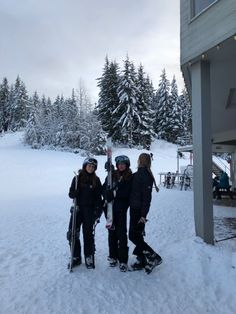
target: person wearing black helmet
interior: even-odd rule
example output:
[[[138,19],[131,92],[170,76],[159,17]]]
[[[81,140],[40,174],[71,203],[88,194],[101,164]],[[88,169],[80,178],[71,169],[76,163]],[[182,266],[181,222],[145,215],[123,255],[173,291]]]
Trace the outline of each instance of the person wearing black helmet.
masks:
[[[69,191],[69,198],[77,198],[77,204],[79,209],[77,213],[76,222],[76,229],[77,229],[74,253],[74,266],[81,264],[81,254],[80,231],[82,225],[83,233],[84,249],[85,263],[87,268],[94,268],[94,245],[93,226],[96,219],[99,218],[102,212],[102,201],[101,197],[102,193],[102,186],[100,180],[97,176],[95,172],[97,168],[97,160],[94,158],[86,158],[83,163],[82,171],[80,169],[76,179],[78,179],[77,190],[75,187],[75,176],[73,179]],[[72,219],[70,219],[69,229],[67,237],[70,244],[71,238],[71,231]]]
[[[127,212],[129,205],[129,201],[131,189],[132,173],[130,166],[130,161],[128,157],[124,155],[116,156],[115,160],[117,169],[113,171],[112,178],[113,186],[112,190],[106,190],[107,182],[107,177],[103,186],[103,190],[104,198],[109,202],[113,200],[113,224],[112,228],[108,230],[108,234],[109,254],[108,258],[109,264],[112,267],[116,266],[119,261],[119,267],[121,272],[126,272],[128,268],[127,264],[128,260],[128,248],[127,225]]]

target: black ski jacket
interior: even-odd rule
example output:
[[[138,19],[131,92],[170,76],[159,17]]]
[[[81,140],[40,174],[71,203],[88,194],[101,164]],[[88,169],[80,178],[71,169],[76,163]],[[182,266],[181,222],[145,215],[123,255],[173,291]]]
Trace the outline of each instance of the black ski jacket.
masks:
[[[132,174],[126,178],[122,178],[118,180],[116,175],[117,171],[116,169],[113,174],[113,183],[113,191],[114,195],[113,204],[113,210],[116,211],[127,211],[130,201],[130,197],[132,181]],[[103,185],[103,191],[105,191],[107,187],[107,177]]]
[[[131,213],[132,215],[132,212],[137,215],[140,215],[140,217],[146,217],[149,211],[152,195],[152,188],[154,180],[152,176],[148,171],[146,167],[139,167],[137,173],[136,171],[133,175],[132,186],[130,198],[130,203]]]
[[[69,197],[71,198],[75,198],[76,196],[77,201],[77,205],[78,205],[80,210],[84,210],[89,211],[94,214],[94,218],[97,218],[101,216],[103,208],[102,207],[102,201],[101,197],[102,193],[102,186],[99,178],[97,176],[96,181],[96,186],[94,187],[93,188],[91,176],[88,173],[86,180],[83,184],[82,186],[80,182],[78,182],[78,188],[76,192],[75,187],[75,177],[73,178],[69,191]]]

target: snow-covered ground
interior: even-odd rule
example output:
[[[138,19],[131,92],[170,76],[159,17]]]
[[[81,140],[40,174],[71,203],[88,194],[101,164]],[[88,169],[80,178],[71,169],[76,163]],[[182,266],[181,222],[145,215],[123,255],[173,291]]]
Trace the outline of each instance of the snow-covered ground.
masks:
[[[83,314],[98,313],[182,313],[236,313],[236,239],[218,242],[215,246],[206,245],[200,239],[195,237],[193,214],[193,191],[181,191],[177,188],[168,191],[162,186],[158,194],[153,191],[153,199],[146,229],[146,240],[163,256],[163,263],[149,275],[144,272],[133,272],[121,273],[118,268],[109,268],[107,264],[107,233],[103,217],[96,231],[96,270],[87,270],[83,264],[70,273],[67,269],[69,250],[66,235],[71,201],[67,195],[74,171],[81,167],[83,157],[70,153],[42,150],[33,150],[21,143],[22,133],[7,134],[0,138],[0,301],[0,313],[5,314],[21,313],[28,314],[54,313],[59,314],[79,313]],[[176,171],[176,146],[158,140],[151,149],[154,154],[153,171],[159,183],[158,173],[162,171]],[[116,148],[113,156],[124,153],[130,156],[133,171],[135,171],[137,158],[142,151]],[[216,206],[215,216],[236,217],[236,209]],[[103,182],[105,177],[104,166],[105,156],[98,156],[99,165],[97,172]],[[133,245],[129,243],[131,263]],[[183,159],[180,163],[188,165],[188,159]]]

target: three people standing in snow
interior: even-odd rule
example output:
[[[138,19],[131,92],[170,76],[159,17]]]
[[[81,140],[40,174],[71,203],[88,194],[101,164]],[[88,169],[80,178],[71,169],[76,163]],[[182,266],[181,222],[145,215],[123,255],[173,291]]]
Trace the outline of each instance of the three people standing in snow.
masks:
[[[77,192],[75,189],[75,177],[73,180],[70,188],[69,195],[72,198],[77,198],[77,203],[79,207],[79,211],[77,215],[77,229],[78,236],[76,240],[75,251],[74,256],[75,264],[81,264],[81,246],[79,238],[80,227],[83,223],[84,248],[85,263],[88,268],[92,268],[90,261],[94,253],[94,248],[93,225],[96,218],[100,217],[102,205],[101,194],[108,202],[113,201],[113,225],[108,231],[108,239],[109,253],[108,260],[111,267],[115,266],[119,263],[120,272],[127,272],[128,268],[127,211],[130,205],[130,216],[129,239],[135,246],[133,253],[137,259],[131,266],[133,270],[140,270],[144,268],[147,272],[151,272],[154,267],[162,262],[162,258],[144,241],[144,231],[151,202],[152,188],[154,183],[156,188],[155,180],[151,170],[151,158],[149,154],[142,153],[138,159],[138,170],[132,175],[129,158],[124,155],[115,157],[116,167],[112,174],[113,182],[113,187],[109,190],[106,189],[107,183],[107,177],[102,187],[99,179],[96,175],[97,163],[96,159],[90,158],[84,159],[83,168],[79,173],[79,183]],[[70,242],[70,235],[68,239]]]

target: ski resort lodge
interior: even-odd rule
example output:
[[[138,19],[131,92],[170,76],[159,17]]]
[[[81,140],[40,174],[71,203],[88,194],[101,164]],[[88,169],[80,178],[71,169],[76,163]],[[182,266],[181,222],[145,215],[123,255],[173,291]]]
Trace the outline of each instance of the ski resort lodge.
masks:
[[[206,243],[213,244],[214,240],[213,206],[212,193],[212,152],[228,152],[232,153],[232,158],[231,162],[232,174],[231,178],[234,190],[236,186],[236,0],[180,0],[180,20],[181,68],[190,98],[192,105],[193,132],[194,184],[194,210],[196,235],[201,237]]]

